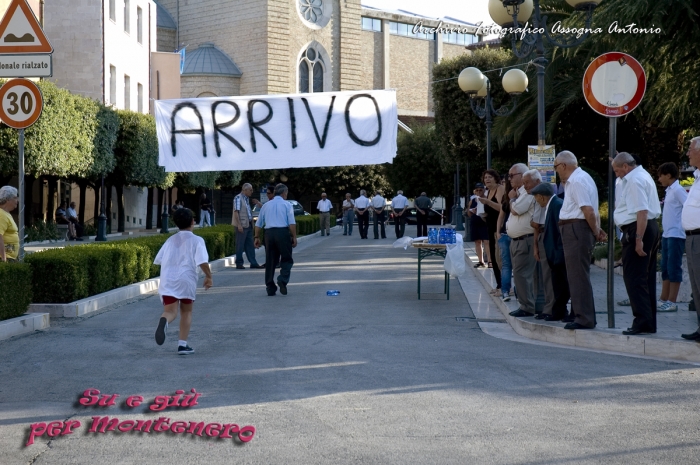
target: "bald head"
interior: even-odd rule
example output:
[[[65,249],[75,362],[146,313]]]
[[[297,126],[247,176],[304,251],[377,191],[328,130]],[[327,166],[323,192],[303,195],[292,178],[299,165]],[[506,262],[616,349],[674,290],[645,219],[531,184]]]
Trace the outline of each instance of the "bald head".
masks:
[[[578,167],[578,162],[576,156],[572,152],[568,151],[562,151],[557,155],[555,159],[554,166],[555,171],[559,176],[562,181],[566,182],[571,175]]]

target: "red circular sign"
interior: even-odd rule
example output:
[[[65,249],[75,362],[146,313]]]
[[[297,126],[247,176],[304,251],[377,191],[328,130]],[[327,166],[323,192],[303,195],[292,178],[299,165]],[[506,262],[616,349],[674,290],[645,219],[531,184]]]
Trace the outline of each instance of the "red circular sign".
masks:
[[[597,57],[588,67],[584,75],[583,84],[584,97],[591,108],[598,113],[607,117],[619,117],[627,114],[634,110],[642,100],[646,89],[646,78],[645,71],[637,60],[631,56],[621,52],[610,52]]]
[[[41,115],[43,108],[43,100],[41,92],[35,83],[27,79],[13,79],[4,84],[0,89],[0,120],[10,127],[17,129],[23,129],[28,127],[35,123]]]

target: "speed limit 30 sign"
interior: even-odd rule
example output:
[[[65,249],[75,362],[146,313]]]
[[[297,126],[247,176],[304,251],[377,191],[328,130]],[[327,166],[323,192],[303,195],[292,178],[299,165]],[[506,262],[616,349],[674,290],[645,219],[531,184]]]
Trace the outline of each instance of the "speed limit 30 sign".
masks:
[[[41,92],[37,85],[32,81],[25,79],[12,79],[3,85],[0,89],[0,120],[8,126],[17,129],[23,129],[28,127],[35,123],[41,115],[43,108],[43,100]]]

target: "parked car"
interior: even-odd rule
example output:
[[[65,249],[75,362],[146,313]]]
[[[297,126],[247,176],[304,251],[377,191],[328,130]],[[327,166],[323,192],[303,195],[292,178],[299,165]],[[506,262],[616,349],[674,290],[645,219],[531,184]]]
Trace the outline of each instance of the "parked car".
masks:
[[[303,210],[303,206],[294,200],[286,200],[293,206],[294,216],[311,215]],[[257,221],[261,207],[258,207],[257,205],[252,207],[251,211],[253,222]]]
[[[442,209],[430,209],[428,215],[428,225],[440,225],[448,222],[448,218],[446,212]],[[408,212],[403,214],[406,218],[406,225],[416,225],[417,221],[416,217],[417,211],[415,208],[410,208]],[[389,221],[390,224],[394,224],[394,217],[393,212],[390,216]],[[442,218],[444,215],[444,219]]]

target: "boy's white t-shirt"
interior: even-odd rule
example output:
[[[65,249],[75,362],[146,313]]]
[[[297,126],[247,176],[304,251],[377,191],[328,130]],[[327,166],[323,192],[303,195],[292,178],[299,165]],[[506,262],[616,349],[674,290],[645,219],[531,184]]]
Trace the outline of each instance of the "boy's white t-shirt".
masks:
[[[159,295],[165,295],[180,299],[195,299],[198,276],[198,266],[204,263],[208,263],[208,255],[204,240],[190,231],[180,231],[164,242],[153,263],[161,266]]]

